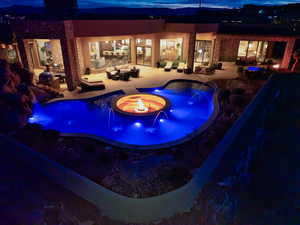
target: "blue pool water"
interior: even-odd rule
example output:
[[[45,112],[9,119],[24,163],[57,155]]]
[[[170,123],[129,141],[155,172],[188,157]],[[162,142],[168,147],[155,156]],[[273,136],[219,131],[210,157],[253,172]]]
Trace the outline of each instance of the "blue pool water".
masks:
[[[204,124],[213,116],[215,108],[214,101],[214,89],[199,82],[183,81],[173,81],[163,87],[152,89],[138,89],[139,92],[156,94],[166,97],[170,102],[170,107],[165,112],[160,114],[155,122],[154,117],[128,116],[119,114],[111,109],[111,102],[117,97],[125,93],[120,91],[90,99],[78,100],[63,100],[41,105],[36,105],[32,117],[28,119],[30,123],[38,123],[43,125],[45,129],[54,129],[63,133],[74,134],[83,134],[98,138],[103,141],[113,144],[131,147],[142,147],[151,146],[158,147],[162,145],[174,144],[175,142],[189,138],[193,134],[199,131]]]
[[[263,69],[264,68],[254,66],[250,66],[246,69],[248,69],[248,71],[254,71],[252,72],[257,71],[262,71]]]

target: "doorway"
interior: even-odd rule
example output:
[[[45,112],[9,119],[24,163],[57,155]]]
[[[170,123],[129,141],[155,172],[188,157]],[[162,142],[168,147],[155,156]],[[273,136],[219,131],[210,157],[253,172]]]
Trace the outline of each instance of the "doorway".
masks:
[[[135,48],[137,49],[136,50],[137,64],[140,65],[151,66],[152,58],[152,48],[150,47],[146,47],[139,46]]]

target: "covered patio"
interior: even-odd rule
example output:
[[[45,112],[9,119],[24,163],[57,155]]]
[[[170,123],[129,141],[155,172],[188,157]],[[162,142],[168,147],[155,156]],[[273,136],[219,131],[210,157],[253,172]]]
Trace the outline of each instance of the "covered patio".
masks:
[[[188,79],[200,81],[204,82],[208,82],[218,80],[228,80],[237,78],[238,74],[236,69],[236,65],[232,63],[223,63],[223,70],[216,70],[215,74],[211,75],[197,74],[195,73],[191,74],[179,73],[174,69],[169,72],[165,72],[163,68],[157,68],[145,66],[135,65],[136,68],[140,69],[140,76],[137,78],[132,78],[128,81],[116,80],[108,79],[105,72],[98,73],[94,73],[89,75],[84,75],[83,78],[88,78],[89,81],[95,81],[102,80],[106,88],[103,90],[81,93],[80,88],[78,88],[73,91],[64,91],[65,98],[84,98],[91,97],[107,93],[118,90],[122,90],[128,94],[136,93],[137,92],[136,88],[145,88],[158,87],[163,85],[170,80],[179,79]]]

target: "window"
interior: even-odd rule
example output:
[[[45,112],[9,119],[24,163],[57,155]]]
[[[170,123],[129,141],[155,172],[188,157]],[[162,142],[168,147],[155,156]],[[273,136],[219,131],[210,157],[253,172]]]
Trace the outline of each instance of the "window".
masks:
[[[137,39],[136,42],[136,54],[137,64],[140,65],[145,65],[150,66],[152,62],[152,40],[150,39]]]
[[[111,66],[122,65],[127,64],[131,62],[130,45],[130,40],[128,39],[123,39],[121,40],[113,40],[94,42],[90,42],[89,44],[90,58],[90,64],[91,68],[96,69],[103,68]]]
[[[52,47],[50,43],[50,40],[36,40],[36,44],[37,44],[39,58],[40,66],[42,66],[51,65],[53,62],[52,51]]]
[[[196,63],[199,63],[204,65],[208,65],[211,57],[212,43],[212,41],[206,40],[197,40],[195,46],[195,55],[194,59]]]
[[[166,61],[170,61],[181,60],[182,58],[182,47],[183,39],[181,38],[177,38],[175,39],[161,39],[160,42],[160,59]]]
[[[9,48],[7,50],[7,61],[10,63],[16,63],[18,61],[17,56],[16,50],[12,47],[14,46],[9,46]]]
[[[248,41],[240,41],[238,53],[239,58],[240,57],[246,57],[247,55]]]
[[[36,39],[35,42],[38,54],[39,61],[39,65],[33,65],[36,66],[44,66],[48,65],[54,67],[58,67],[62,70],[64,68],[63,64],[63,60],[61,47],[60,40],[56,39],[50,39],[52,40],[46,39]],[[31,54],[34,55],[36,54],[34,50],[33,48]]]
[[[90,58],[91,68],[97,68],[101,67],[99,61],[100,61],[100,57],[99,42],[90,42],[89,45],[89,54]]]
[[[142,39],[138,38],[137,40],[136,38],[136,45],[139,46],[147,46],[151,47],[152,45],[152,40],[150,39]]]
[[[248,50],[247,57],[256,57],[258,44],[258,41],[249,41],[248,48]]]
[[[264,61],[266,57],[268,45],[268,42],[266,41],[240,41],[239,46],[238,53],[238,57],[252,58],[260,62]]]

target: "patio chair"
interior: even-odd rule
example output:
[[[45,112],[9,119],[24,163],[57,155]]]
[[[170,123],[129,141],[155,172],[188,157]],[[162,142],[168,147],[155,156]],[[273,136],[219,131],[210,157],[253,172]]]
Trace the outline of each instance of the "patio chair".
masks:
[[[115,77],[119,77],[120,70],[116,70],[113,68],[107,68],[106,70],[106,74],[108,79],[113,79],[113,81]]]
[[[206,68],[205,71],[205,75],[211,75],[215,73],[215,69],[212,67],[208,67],[210,68]]]
[[[81,92],[93,91],[97,90],[101,90],[105,89],[105,85],[104,85],[103,81],[97,81],[89,82],[83,79],[81,79],[80,82]]]
[[[120,80],[127,81],[129,81],[130,75],[130,71],[126,72],[121,72],[119,76],[120,76]]]
[[[134,67],[134,68],[131,69],[130,72],[131,77],[138,78],[139,77],[140,69],[138,69]]]
[[[182,62],[181,61],[178,65],[177,70],[177,72],[183,72],[186,67],[186,63]]]
[[[171,71],[173,63],[172,61],[168,61],[165,67],[164,66],[164,71]]]

